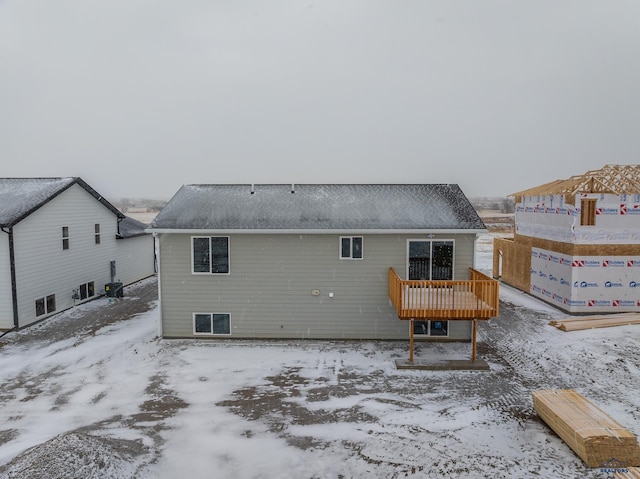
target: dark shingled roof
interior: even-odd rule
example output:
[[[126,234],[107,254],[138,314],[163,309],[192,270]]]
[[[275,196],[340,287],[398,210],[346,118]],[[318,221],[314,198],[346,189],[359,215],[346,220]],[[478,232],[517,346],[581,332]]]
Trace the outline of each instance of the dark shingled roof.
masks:
[[[118,238],[129,238],[149,234],[145,231],[148,225],[139,221],[129,217],[125,217],[119,222],[118,227],[119,232],[118,233]]]
[[[80,178],[70,177],[68,178],[0,178],[0,227],[11,227],[73,185],[78,184],[119,217],[125,216]]]
[[[185,185],[173,197],[150,225],[150,229],[231,230],[389,230],[444,229],[484,230],[485,226],[460,188],[454,184],[298,184],[294,185],[270,184],[263,185],[224,185]]]

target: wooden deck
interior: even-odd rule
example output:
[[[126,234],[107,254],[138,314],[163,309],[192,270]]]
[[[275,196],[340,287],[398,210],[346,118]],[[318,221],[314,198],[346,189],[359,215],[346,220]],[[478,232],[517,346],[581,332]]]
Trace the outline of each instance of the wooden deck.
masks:
[[[498,282],[474,269],[470,268],[469,280],[434,281],[418,280],[402,280],[393,269],[389,267],[389,296],[397,312],[399,318],[403,320],[420,319],[462,320],[487,319],[497,316],[499,311],[499,291]]]
[[[454,320],[473,320],[471,362],[476,363],[477,319],[487,319],[498,316],[499,310],[499,283],[495,280],[472,268],[469,269],[469,280],[455,281],[438,280],[434,281],[420,280],[402,280],[393,269],[389,267],[389,297],[397,312],[399,319],[411,321],[409,329],[410,351],[409,362],[413,364],[414,348],[414,334],[413,321],[429,319]]]

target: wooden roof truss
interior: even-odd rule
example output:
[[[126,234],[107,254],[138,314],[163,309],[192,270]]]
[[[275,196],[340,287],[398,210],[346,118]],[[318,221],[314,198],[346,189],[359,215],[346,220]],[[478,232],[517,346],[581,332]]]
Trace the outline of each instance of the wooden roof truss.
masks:
[[[615,165],[609,164],[599,170],[591,170],[582,175],[576,175],[564,180],[556,180],[537,187],[511,194],[516,198],[516,202],[521,202],[522,196],[565,195],[565,203],[574,204],[575,195],[583,193],[622,194],[640,194],[640,165]]]

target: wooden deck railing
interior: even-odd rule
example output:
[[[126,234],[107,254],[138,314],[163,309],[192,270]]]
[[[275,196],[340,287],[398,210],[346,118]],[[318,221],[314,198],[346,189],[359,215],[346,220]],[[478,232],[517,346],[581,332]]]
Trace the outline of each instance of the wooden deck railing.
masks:
[[[389,267],[389,296],[395,308],[400,319],[443,319],[452,320],[487,319],[498,315],[499,307],[499,287],[497,281],[470,267],[469,280],[437,280],[433,281],[421,280],[402,280],[393,269]]]

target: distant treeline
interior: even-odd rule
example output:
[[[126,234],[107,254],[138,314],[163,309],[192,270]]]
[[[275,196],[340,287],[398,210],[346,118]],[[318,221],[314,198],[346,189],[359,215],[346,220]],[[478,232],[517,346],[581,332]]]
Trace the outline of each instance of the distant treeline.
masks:
[[[515,204],[513,198],[501,197],[473,197],[469,199],[474,208],[478,211],[483,210],[499,211],[501,213],[514,213],[515,209]]]
[[[167,202],[166,200],[162,200],[143,198],[124,198],[113,202],[115,206],[123,212],[126,212],[132,209],[141,210],[145,210],[149,212],[158,212],[163,209]]]

